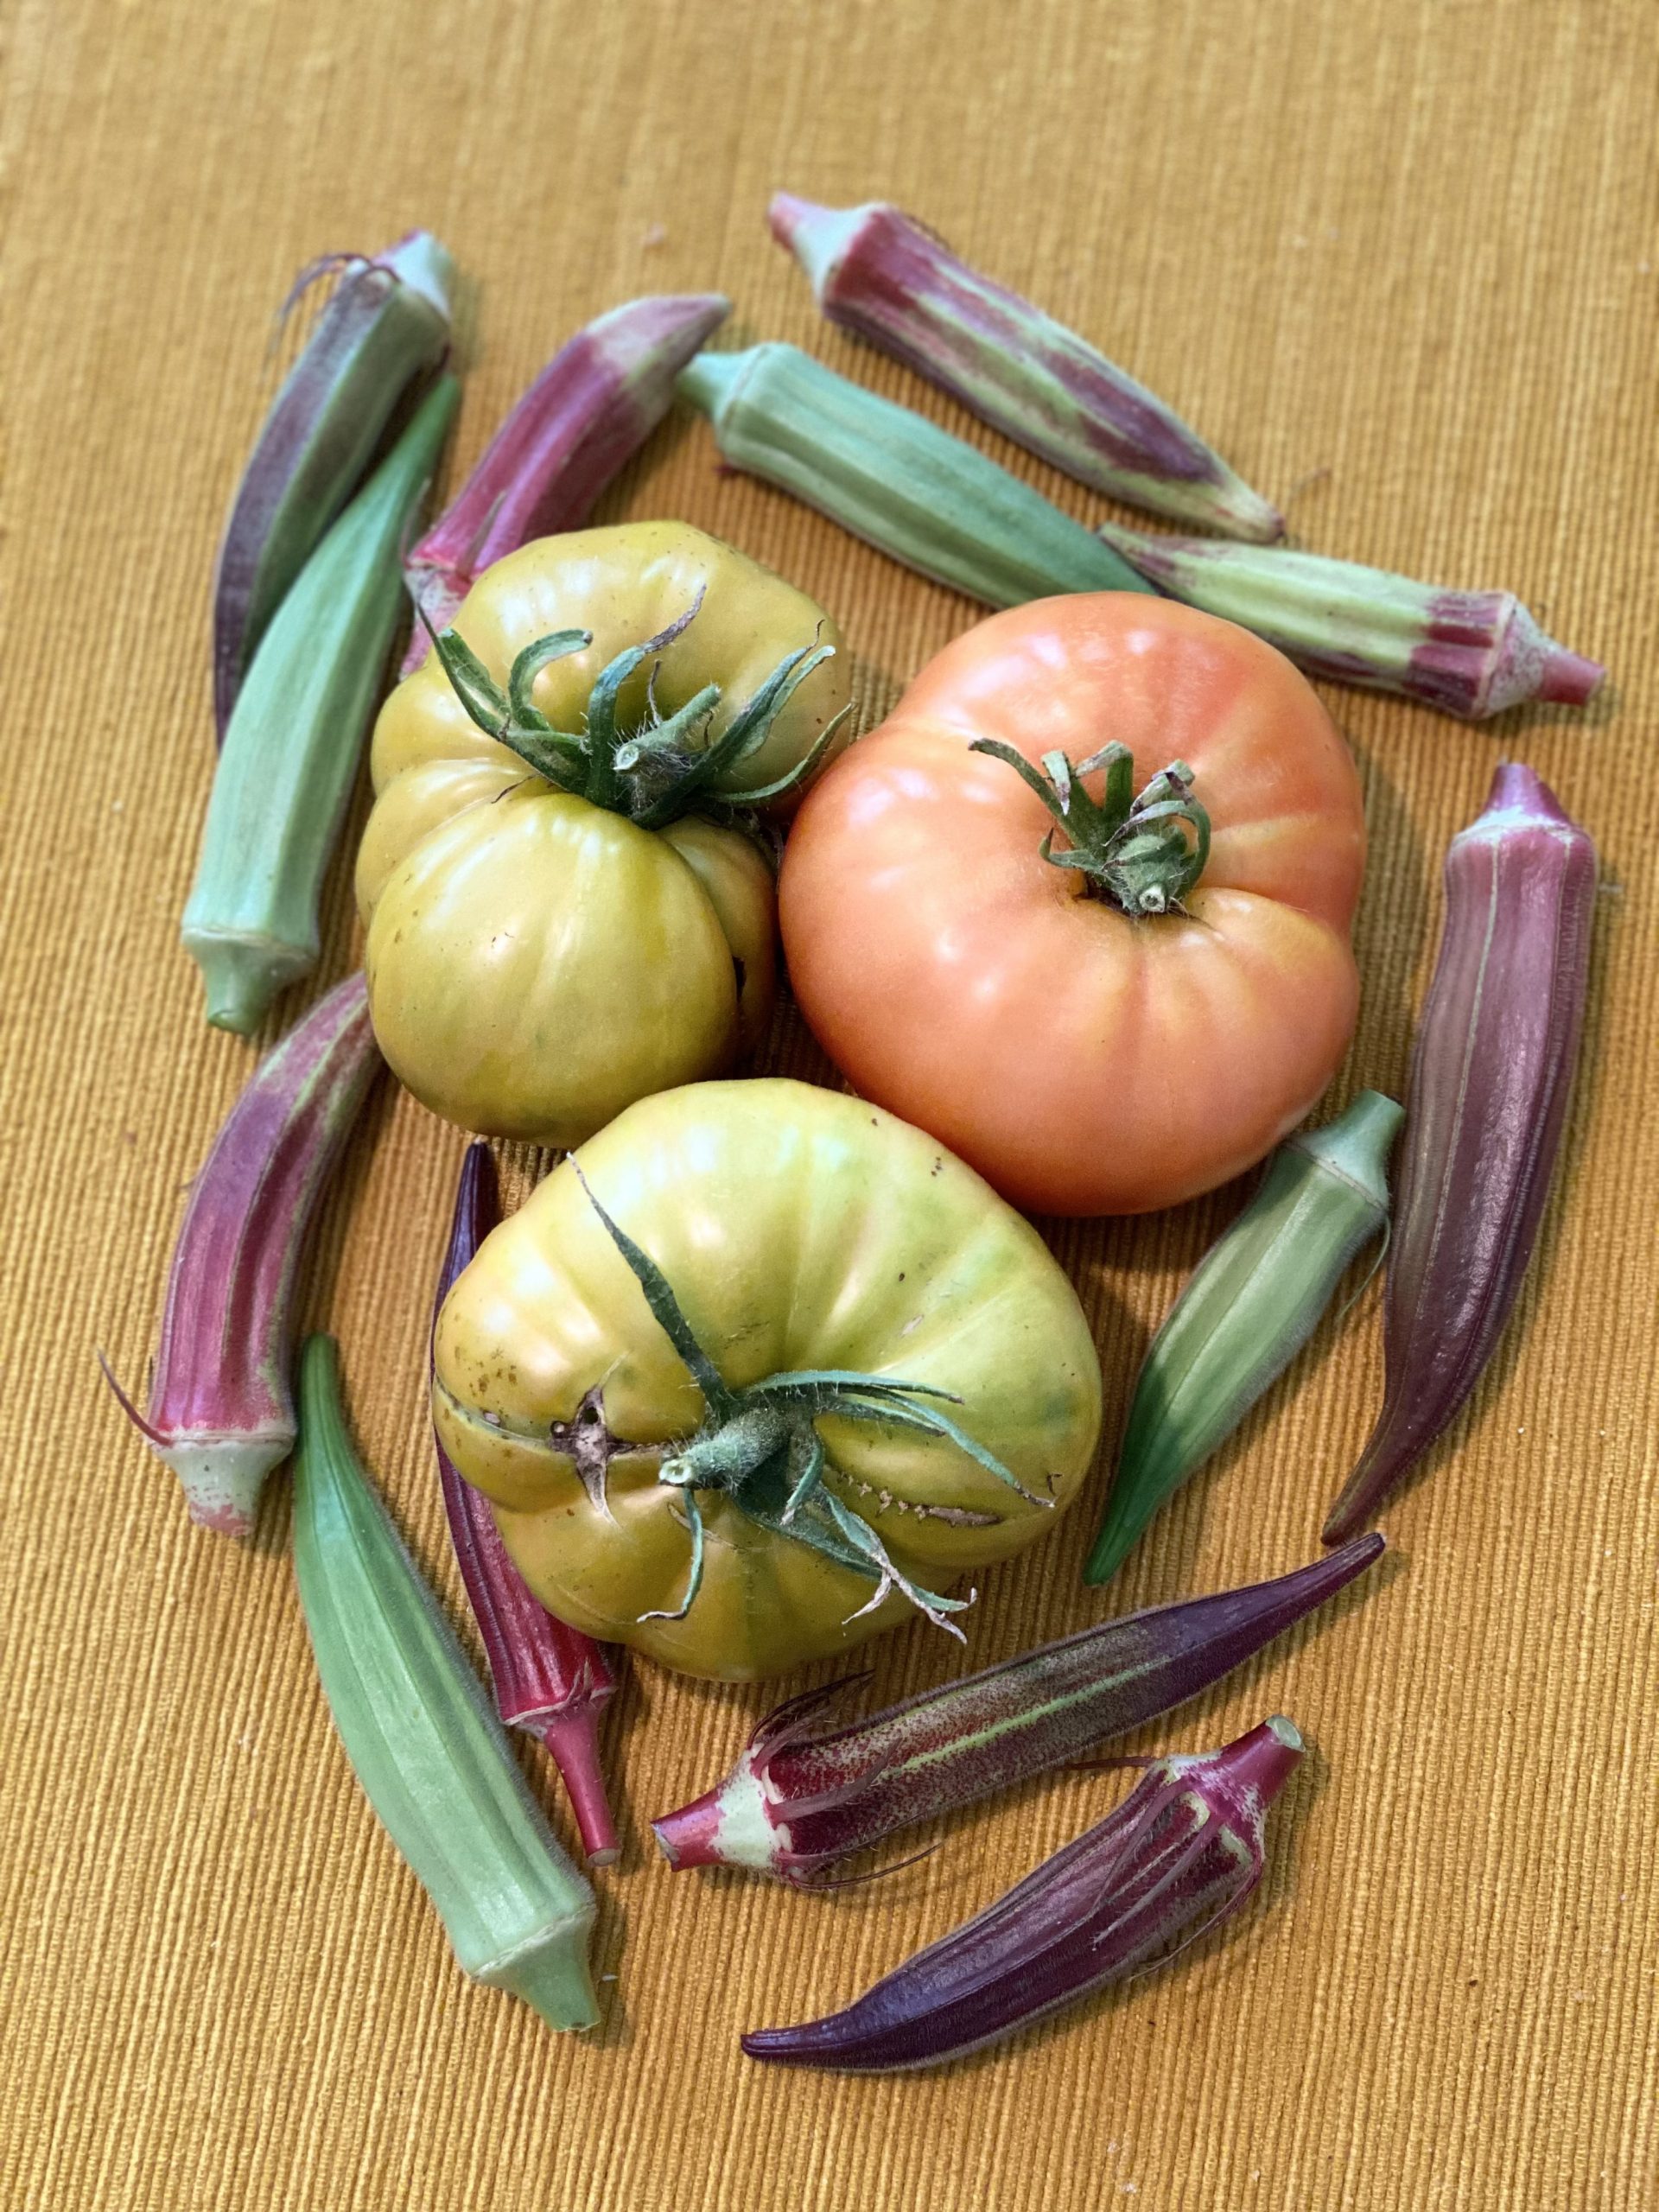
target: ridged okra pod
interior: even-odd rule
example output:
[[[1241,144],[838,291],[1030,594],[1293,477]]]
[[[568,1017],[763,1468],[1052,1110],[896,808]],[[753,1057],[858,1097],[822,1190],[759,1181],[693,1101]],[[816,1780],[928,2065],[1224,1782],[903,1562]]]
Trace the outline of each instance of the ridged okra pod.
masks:
[[[1337,1122],[1292,1137],[1275,1153],[1251,1202],[1205,1256],[1153,1341],[1138,1376],[1107,1510],[1084,1573],[1086,1582],[1109,1580],[1160,1507],[1232,1432],[1311,1336],[1351,1260],[1387,1222],[1387,1161],[1403,1111],[1393,1100],[1363,1090]]]
[[[1383,1405],[1370,1440],[1325,1523],[1325,1541],[1338,1543],[1366,1522],[1403,1475],[1446,1428],[1472,1391],[1507,1323],[1532,1252],[1560,1147],[1582,1033],[1598,872],[1595,845],[1529,767],[1514,762],[1498,766],[1485,810],[1452,842],[1446,864],[1446,915],[1440,954],[1415,1044],[1385,1300]]]
[[[319,1197],[380,1064],[371,1027],[365,979],[357,973],[327,995],[262,1062],[242,1091],[193,1184],[170,1271],[157,1357],[146,1412],[142,1415],[111,1376],[111,1386],[135,1425],[179,1478],[193,1522],[231,1536],[250,1535],[264,1478],[291,1452],[296,1432],[290,1380],[289,1313],[304,1240]]]
[[[584,522],[600,493],[643,444],[672,404],[676,376],[728,316],[731,303],[721,294],[642,296],[601,315],[567,341],[516,403],[459,493],[406,558],[409,584],[434,632],[447,629],[472,585],[486,569],[532,539],[574,530]],[[429,647],[426,628],[417,625],[410,643],[404,673],[423,664]]]
[[[1513,593],[1446,589],[1368,566],[1277,547],[1257,547],[1150,535],[1103,523],[1100,536],[1166,594],[1255,632],[1313,677],[1402,696],[1463,720],[1483,720],[1529,700],[1579,706],[1593,697],[1606,671],[1548,637]]]
[[[219,551],[213,595],[213,687],[216,728],[221,742],[251,656],[289,588],[362,478],[397,403],[415,380],[437,366],[449,344],[452,259],[435,237],[418,230],[373,259],[351,256],[310,337],[277,395],[238,487]]]
[[[731,1772],[709,1792],[652,1822],[662,1852],[676,1869],[715,1864],[751,1868],[798,1885],[812,1885],[834,1862],[869,1848],[899,1829],[934,1819],[1071,1762],[1198,1694],[1347,1586],[1383,1553],[1384,1538],[1373,1532],[1309,1565],[1270,1581],[1122,1616],[915,1696],[837,1730],[815,1731],[810,1720],[846,1686],[834,1683],[791,1699],[762,1719]]]
[[[375,1812],[432,1899],[461,1967],[471,1978],[519,1995],[554,2029],[586,2029],[598,2018],[588,1954],[595,1908],[592,1891],[563,1852],[525,1784],[473,1669],[358,1459],[345,1424],[334,1340],[316,1336],[305,1345],[301,1369],[301,1440],[295,1467],[295,1570],[321,1681],[345,1751]]]
[[[598,1742],[598,1717],[615,1693],[615,1675],[606,1647],[550,1613],[526,1587],[501,1538],[488,1501],[464,1480],[435,1434],[435,1444],[446,1515],[461,1574],[485,1646],[499,1719],[543,1741],[560,1770],[590,1864],[611,1863],[618,1857],[618,1845],[606,1790]],[[433,1334],[447,1294],[499,1219],[498,1183],[491,1147],[481,1140],[468,1146],[459,1181],[449,1241],[435,1300]]]
[[[247,1035],[256,1028],[279,990],[309,970],[319,957],[318,899],[404,600],[398,554],[453,420],[459,387],[447,376],[434,385],[385,461],[332,527],[287,596],[259,647],[232,713],[210,798],[197,874],[183,918],[181,940],[203,972],[209,1022]]]
[[[1281,537],[1284,519],[1156,396],[1071,330],[1019,295],[969,267],[934,234],[897,207],[882,202],[832,210],[780,192],[770,204],[772,234],[798,258],[827,318],[897,358],[957,397],[990,424],[1087,486],[1155,512],[1255,542]]]
[[[944,2063],[997,2041],[1108,1986],[1165,1965],[1246,1904],[1265,1870],[1265,1812],[1300,1764],[1305,1746],[1294,1723],[1277,1714],[1216,1752],[1150,1759],[1143,1779],[1117,1808],[976,1916],[899,1966],[842,2012],[794,2027],[754,2031],[742,2037],[743,2050],[753,2058],[826,2070],[886,2073]]]
[[[914,413],[842,378],[791,346],[772,342],[737,353],[697,355],[677,379],[680,394],[709,416],[720,451],[731,464],[784,488],[875,547],[924,575],[996,608],[1071,591],[1150,590],[1150,587],[1096,536],[984,454]]]

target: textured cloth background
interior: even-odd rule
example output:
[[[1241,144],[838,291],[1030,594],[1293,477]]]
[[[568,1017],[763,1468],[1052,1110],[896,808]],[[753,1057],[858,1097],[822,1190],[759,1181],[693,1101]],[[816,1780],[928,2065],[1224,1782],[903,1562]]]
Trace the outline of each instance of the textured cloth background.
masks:
[[[1143,2208],[1631,2208],[1655,2201],[1656,53],[1650,0],[10,0],[5,10],[0,2202],[55,2211],[1092,2212],[1126,2198]],[[1386,1516],[1395,1555],[1307,1634],[1289,1639],[1150,1739],[1211,1746],[1281,1707],[1314,1749],[1272,1826],[1272,1872],[1250,1915],[1161,1978],[944,2074],[883,2082],[796,2076],[741,2058],[738,2031],[844,2000],[1099,1815],[1118,1777],[1071,1776],[957,1823],[941,1849],[891,1882],[798,1897],[738,1878],[671,1878],[645,1818],[728,1766],[752,1720],[782,1688],[720,1690],[639,1669],[612,1710],[630,1849],[600,1882],[606,2023],[591,2038],[554,2039],[512,1999],[466,1985],[432,1915],[367,1813],[334,1740],[296,1606],[283,1481],[246,1548],[191,1531],[171,1479],[128,1431],[92,1363],[143,1386],[186,1185],[254,1054],[211,1032],[176,940],[212,762],[206,645],[209,572],[221,514],[277,374],[270,318],[296,268],[327,248],[378,246],[416,221],[444,236],[467,273],[460,327],[470,370],[452,471],[469,463],[511,397],[581,321],[642,289],[722,288],[742,336],[779,335],[969,434],[1076,512],[1104,510],[830,331],[763,213],[782,186],[836,203],[889,195],[1096,337],[1179,405],[1255,484],[1287,502],[1304,542],[1467,585],[1507,584],[1615,673],[1590,715],[1528,711],[1471,731],[1398,703],[1329,693],[1365,777],[1374,853],[1357,934],[1366,1000],[1332,1105],[1363,1083],[1397,1090],[1440,918],[1446,841],[1480,805],[1505,752],[1532,761],[1600,841],[1605,868],[1586,1058],[1558,1195],[1502,1356],[1433,1465]],[[1104,1602],[1077,1580],[1099,1487],[1039,1552],[987,1575],[971,1625],[978,1664],[1130,1605],[1279,1573],[1316,1550],[1316,1530],[1378,1397],[1375,1287],[1161,1521]],[[338,1332],[364,1452],[442,1592],[458,1597],[431,1473],[420,1370],[429,1285],[462,1143],[387,1083],[338,1185],[308,1274],[305,1313]],[[601,517],[677,514],[762,557],[832,606],[857,656],[865,719],[973,613],[791,502],[717,471],[706,427],[675,421],[615,490]],[[1144,1342],[1239,1190],[1157,1219],[1063,1229],[1054,1239],[1096,1322],[1114,1423]],[[916,1627],[871,1649],[879,1696],[944,1679],[957,1649]],[[357,957],[339,864],[321,975],[281,1006],[270,1037]],[[798,1027],[780,1024],[776,1066],[825,1073]]]

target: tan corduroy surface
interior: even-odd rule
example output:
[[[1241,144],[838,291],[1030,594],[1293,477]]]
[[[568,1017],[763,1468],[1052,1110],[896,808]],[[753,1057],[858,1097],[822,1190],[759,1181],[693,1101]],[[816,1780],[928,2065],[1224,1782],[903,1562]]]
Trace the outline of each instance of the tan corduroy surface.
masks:
[[[1081,2212],[1599,2207],[1654,2202],[1655,2055],[1655,27],[1648,0],[10,0],[4,18],[3,2026],[0,2026],[0,2202],[58,2212]],[[624,1865],[601,1879],[606,2025],[558,2041],[506,1998],[467,1986],[429,1910],[368,1815],[332,1737],[298,1614],[283,1481],[245,1548],[188,1529],[171,1479],[145,1454],[98,1382],[94,1348],[140,1383],[186,1182],[252,1061],[203,1022],[175,934],[209,781],[206,607],[216,530],[275,374],[272,304],[311,256],[429,223],[454,247],[468,279],[461,312],[470,370],[454,467],[471,461],[510,397],[581,321],[641,290],[722,286],[745,334],[776,334],[966,428],[938,396],[817,324],[763,211],[772,188],[836,201],[887,195],[922,213],[1169,395],[1263,489],[1288,500],[1305,542],[1467,584],[1507,583],[1616,673],[1611,701],[1586,716],[1546,709],[1474,732],[1397,704],[1332,691],[1365,778],[1375,848],[1358,934],[1367,993],[1358,1039],[1333,1096],[1401,1081],[1440,921],[1439,858],[1507,748],[1536,766],[1601,842],[1601,900],[1586,1068],[1538,1263],[1503,1352],[1435,1466],[1386,1516],[1396,1556],[1312,1633],[1289,1640],[1153,1738],[1214,1745],[1277,1706],[1315,1748],[1275,1819],[1270,1878],[1249,1916],[1160,1979],[945,2074],[867,2082],[786,2075],[745,2062],[741,2028],[842,2001],[1096,1816],[1120,1786],[1072,1776],[962,1821],[926,1862],[873,1888],[800,1897],[737,1878],[672,1878],[654,1858],[645,1818],[723,1770],[768,1693],[724,1693],[632,1673],[607,1732],[632,1840]],[[454,1602],[421,1410],[427,1289],[460,1150],[455,1135],[387,1087],[372,1110],[318,1241],[306,1317],[340,1337],[361,1444],[441,1590]],[[1184,1495],[1112,1596],[1124,1605],[1276,1573],[1310,1555],[1328,1501],[1364,1433],[1379,1389],[1374,1289]],[[705,427],[674,423],[601,512],[684,515],[779,566],[841,617],[867,716],[972,617],[781,496],[720,474]],[[1151,1325],[1238,1192],[1171,1216],[1067,1230],[1055,1240],[1096,1318],[1114,1415]],[[1099,1489],[1039,1553],[987,1577],[971,1636],[977,1662],[1100,1616],[1077,1578]],[[955,1649],[917,1629],[873,1656],[883,1695],[944,1677]],[[343,868],[335,872],[324,976],[354,957]],[[774,1065],[821,1073],[798,1028],[785,1024]],[[1014,465],[1083,515],[1102,511],[1015,456]]]

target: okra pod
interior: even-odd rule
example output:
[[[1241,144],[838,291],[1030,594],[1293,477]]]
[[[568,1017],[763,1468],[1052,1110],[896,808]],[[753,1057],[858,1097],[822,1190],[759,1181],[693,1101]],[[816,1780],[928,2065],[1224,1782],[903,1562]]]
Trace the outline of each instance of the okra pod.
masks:
[[[300,1258],[315,1204],[380,1064],[371,1027],[364,977],[357,973],[333,989],[267,1057],[245,1087],[193,1185],[172,1262],[156,1369],[146,1414],[141,1414],[111,1376],[111,1388],[137,1427],[179,1477],[192,1521],[223,1534],[250,1535],[263,1482],[290,1453],[296,1433],[289,1377],[289,1316]]]
[[[221,743],[250,660],[282,601],[362,477],[398,402],[415,380],[438,365],[449,343],[452,259],[435,237],[417,230],[376,258],[350,257],[315,329],[275,400],[238,488],[218,554],[213,594],[213,684],[216,727]]]
[[[1384,1538],[1373,1532],[1293,1573],[1262,1584],[1123,1616],[927,1692],[830,1733],[814,1733],[810,1719],[847,1686],[835,1683],[789,1700],[762,1720],[731,1773],[711,1791],[652,1823],[664,1853],[675,1868],[712,1864],[746,1867],[798,1885],[814,1884],[834,1862],[868,1849],[898,1830],[946,1814],[1083,1756],[1199,1694],[1352,1581],[1384,1551]]]
[[[709,416],[720,451],[728,462],[786,490],[889,556],[971,598],[998,608],[1063,592],[1151,588],[1096,535],[982,454],[911,410],[857,386],[789,345],[768,342],[737,353],[698,355],[679,376],[680,394]]]
[[[1364,1522],[1446,1427],[1471,1394],[1507,1323],[1535,1244],[1563,1132],[1581,1037],[1598,871],[1595,845],[1529,767],[1511,762],[1497,768],[1485,810],[1452,842],[1446,864],[1446,913],[1439,958],[1414,1047],[1385,1302],[1385,1394],[1376,1427],[1325,1523],[1325,1541],[1338,1543]]]
[[[1265,1811],[1300,1764],[1304,1745],[1294,1724],[1277,1714],[1217,1752],[1156,1758],[1123,1804],[969,1921],[904,1962],[842,2012],[794,2027],[751,2031],[741,2041],[750,2057],[826,2070],[886,2073],[939,2063],[992,2044],[1137,1972],[1163,1967],[1239,1909],[1255,1891],[1265,1866]]]
[[[1166,594],[1250,629],[1310,674],[1332,682],[1397,695],[1466,721],[1483,720],[1529,700],[1578,706],[1588,702],[1604,681],[1605,670],[1548,639],[1521,601],[1509,592],[1471,592],[1430,586],[1378,569],[1285,549],[1220,544],[1210,540],[1159,537],[1102,523],[1098,534]]]
[[[827,318],[895,357],[956,396],[994,427],[1084,484],[1135,505],[1245,539],[1268,542],[1283,535],[1284,519],[1157,397],[1076,334],[1023,297],[969,267],[932,232],[893,206],[880,203],[831,210],[780,192],[771,201],[770,221],[774,237],[796,256]]]
[[[615,1693],[614,1674],[605,1647],[550,1614],[525,1586],[500,1537],[488,1501],[465,1481],[434,1435],[446,1515],[461,1577],[486,1648],[499,1713],[505,1726],[518,1726],[543,1743],[559,1767],[589,1862],[609,1863],[618,1857],[617,1840],[607,1797],[596,1736],[599,1714]],[[475,1141],[467,1148],[459,1183],[449,1241],[435,1301],[434,1328],[448,1290],[499,1217],[494,1160],[487,1142]]]
[[[1351,1260],[1388,1220],[1387,1161],[1403,1111],[1395,1102],[1368,1090],[1333,1124],[1292,1137],[1274,1154],[1255,1198],[1204,1258],[1154,1338],[1139,1374],[1104,1519],[1084,1570],[1086,1582],[1103,1584],[1114,1573],[1159,1509],[1236,1427],[1310,1337]]]
[[[599,317],[565,344],[515,404],[459,494],[407,557],[408,583],[435,632],[446,629],[474,581],[491,565],[533,538],[574,530],[584,521],[596,499],[662,420],[673,399],[675,378],[730,313],[730,302],[721,295],[640,297]],[[423,663],[429,646],[426,629],[416,625],[403,672]]]
[[[197,874],[183,917],[182,942],[204,974],[208,1021],[245,1034],[254,1031],[280,988],[310,970],[319,954],[317,903],[322,876],[334,843],[404,601],[398,550],[435,465],[457,404],[458,385],[447,376],[434,385],[386,459],[329,531],[284,601],[261,644],[232,712],[210,797]]]
[[[357,1458],[345,1424],[334,1340],[315,1336],[305,1345],[301,1365],[301,1440],[295,1467],[295,1571],[319,1675],[343,1747],[371,1805],[436,1907],[461,1968],[474,1980],[513,1992],[556,2029],[585,2029],[598,2018],[588,1955],[595,1908],[592,1891],[560,1848],[523,1779],[474,1671]]]

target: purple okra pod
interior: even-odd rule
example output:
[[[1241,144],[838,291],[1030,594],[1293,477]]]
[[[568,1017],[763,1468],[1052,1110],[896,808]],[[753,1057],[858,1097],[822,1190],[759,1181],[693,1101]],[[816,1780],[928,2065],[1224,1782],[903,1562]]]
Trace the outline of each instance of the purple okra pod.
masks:
[[[1514,594],[1444,589],[1370,567],[1278,547],[1225,546],[1209,540],[1154,536],[1103,523],[1097,531],[1104,541],[1163,594],[1253,631],[1314,677],[1400,696],[1464,720],[1481,721],[1529,700],[1577,706],[1587,703],[1605,680],[1604,668],[1548,639]]]
[[[585,520],[594,501],[664,417],[673,398],[676,378],[729,314],[731,303],[720,294],[643,296],[600,316],[566,343],[517,402],[460,493],[406,558],[409,583],[434,632],[446,629],[478,575],[535,537],[574,529]],[[416,624],[403,673],[424,662],[429,643],[426,630]]]
[[[289,588],[364,475],[397,405],[414,381],[438,366],[449,346],[451,258],[431,233],[417,230],[378,257],[341,256],[342,271],[313,333],[278,394],[241,479],[219,548],[213,584],[213,709],[220,742],[253,653]]]
[[[1027,300],[970,268],[929,230],[896,207],[881,202],[832,210],[780,192],[770,204],[772,235],[800,262],[825,316],[945,388],[994,427],[1084,484],[1153,512],[1243,538],[1268,543],[1283,534],[1283,518],[1160,400],[1082,338]]]
[[[836,1683],[787,1702],[762,1720],[731,1774],[711,1791],[652,1823],[662,1849],[675,1868],[709,1864],[749,1867],[799,1885],[811,1885],[832,1863],[869,1848],[899,1829],[933,1819],[1083,1756],[1199,1694],[1353,1580],[1384,1551],[1384,1538],[1374,1532],[1299,1570],[1262,1584],[1126,1615],[930,1691],[832,1732],[814,1733],[808,1719],[845,1686]]]
[[[793,2027],[750,2031],[741,2041],[750,2057],[828,2071],[891,2072],[942,2063],[984,2047],[1138,1971],[1165,1965],[1240,1908],[1256,1888],[1264,1867],[1265,1812],[1301,1761],[1303,1742],[1293,1722],[1276,1715],[1215,1753],[1156,1758],[1125,1802],[973,1918],[904,1962],[842,2012]]]
[[[486,1500],[462,1478],[439,1443],[435,1447],[446,1513],[460,1570],[485,1645],[500,1719],[542,1740],[560,1769],[589,1863],[610,1863],[619,1856],[599,1756],[598,1718],[615,1691],[614,1674],[606,1647],[550,1614],[528,1590],[505,1549]],[[488,1143],[476,1141],[467,1151],[457,1192],[450,1239],[435,1301],[434,1325],[450,1288],[499,1217],[495,1166]]]
[[[1533,1250],[1563,1131],[1581,1038],[1598,869],[1595,846],[1529,766],[1500,765],[1484,811],[1452,842],[1446,864],[1446,913],[1440,956],[1414,1047],[1385,1297],[1385,1402],[1370,1439],[1325,1523],[1325,1541],[1339,1544],[1365,1524],[1392,1488],[1446,1428],[1473,1389],[1504,1328]]]
[[[380,1064],[371,1028],[364,977],[357,973],[327,995],[260,1065],[239,1097],[194,1183],[175,1252],[148,1411],[142,1415],[109,1376],[117,1395],[137,1427],[179,1476],[192,1521],[228,1535],[250,1535],[263,1481],[291,1452],[297,1433],[290,1378],[289,1313],[304,1236],[318,1197]]]

